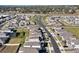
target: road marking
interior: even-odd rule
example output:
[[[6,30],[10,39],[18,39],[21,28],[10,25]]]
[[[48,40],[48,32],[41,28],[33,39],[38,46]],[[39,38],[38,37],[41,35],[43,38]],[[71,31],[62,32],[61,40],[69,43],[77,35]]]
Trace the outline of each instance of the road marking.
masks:
[[[15,46],[20,44],[5,44],[3,45],[10,46]]]
[[[19,53],[23,53],[23,51],[19,51]]]

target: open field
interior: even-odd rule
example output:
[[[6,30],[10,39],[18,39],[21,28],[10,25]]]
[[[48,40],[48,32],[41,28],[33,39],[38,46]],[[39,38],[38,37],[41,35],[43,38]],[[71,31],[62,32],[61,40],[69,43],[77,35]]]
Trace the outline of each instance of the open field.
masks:
[[[68,24],[67,26],[65,22],[60,22],[65,26],[63,26],[65,30],[72,33],[74,37],[75,36],[77,38],[79,38],[79,26],[73,26]]]
[[[79,38],[79,27],[72,27],[68,28],[69,27],[65,28],[66,31],[67,29],[67,31],[72,33],[74,37],[75,36],[77,38]]]
[[[20,43],[22,46],[25,41],[26,38],[27,40],[29,33],[30,32],[26,29],[22,28],[23,29],[17,29],[16,33],[19,33],[19,35],[15,37],[12,37],[8,43],[6,44],[19,44],[19,45],[12,45],[8,46],[10,45],[2,47],[0,49],[1,54],[2,53],[16,53],[16,52],[19,47]],[[23,34],[24,33],[26,34]]]
[[[24,42],[26,38],[28,38],[29,33],[27,29],[17,29],[17,31],[15,32],[19,33],[19,35],[15,37],[11,38],[11,41],[10,39],[9,44],[23,44],[23,42]]]
[[[18,46],[7,46],[3,48],[0,52],[1,53],[16,53],[16,52],[18,48]]]

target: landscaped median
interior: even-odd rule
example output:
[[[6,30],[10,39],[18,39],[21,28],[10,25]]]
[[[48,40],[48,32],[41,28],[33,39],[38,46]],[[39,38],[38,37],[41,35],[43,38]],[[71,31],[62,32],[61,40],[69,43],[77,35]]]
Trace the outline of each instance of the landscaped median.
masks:
[[[49,31],[53,36],[53,37],[55,40],[61,51],[61,52],[65,52],[64,48],[61,42],[62,42],[62,38],[59,34],[58,36],[59,33],[52,28],[48,28],[51,30]]]
[[[53,32],[55,34],[59,41],[62,41],[62,38],[57,31],[54,30],[56,29],[50,28],[50,32]]]
[[[47,52],[51,53],[51,47],[49,41],[48,44],[48,49],[49,51]]]
[[[62,41],[62,37],[58,35],[57,36],[58,40],[61,41]]]
[[[13,38],[12,36],[8,43],[6,43],[3,49],[2,48],[0,52],[3,53],[16,53],[19,48],[24,44],[25,40],[27,40],[29,35],[29,30],[25,28],[19,28],[21,29],[16,29],[16,34]]]

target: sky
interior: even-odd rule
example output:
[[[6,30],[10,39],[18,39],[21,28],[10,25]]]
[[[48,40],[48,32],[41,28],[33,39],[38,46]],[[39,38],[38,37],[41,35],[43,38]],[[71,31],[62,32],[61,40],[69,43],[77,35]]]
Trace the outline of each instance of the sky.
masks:
[[[79,5],[79,1],[77,0],[0,0],[0,5]]]

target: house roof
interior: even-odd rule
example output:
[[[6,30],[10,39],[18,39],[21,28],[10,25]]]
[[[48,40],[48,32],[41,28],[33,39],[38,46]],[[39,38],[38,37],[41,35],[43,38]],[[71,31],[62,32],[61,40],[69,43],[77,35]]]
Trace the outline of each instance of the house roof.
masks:
[[[5,35],[7,34],[4,33],[0,33],[0,38],[7,38],[10,37]]]

